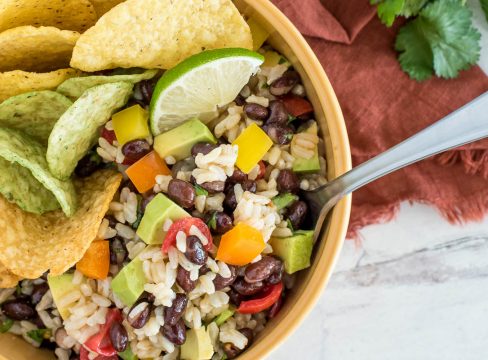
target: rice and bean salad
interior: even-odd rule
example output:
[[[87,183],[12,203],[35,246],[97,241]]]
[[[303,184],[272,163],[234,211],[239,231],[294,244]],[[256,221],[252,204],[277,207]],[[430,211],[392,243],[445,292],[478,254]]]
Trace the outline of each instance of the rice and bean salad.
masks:
[[[154,144],[153,136],[132,140],[120,146],[115,135],[113,122],[109,121],[104,125],[96,147],[79,162],[75,173],[84,178],[100,168],[115,168],[126,176],[98,231],[98,239],[109,241],[110,265],[107,277],[102,279],[91,278],[74,266],[70,271],[70,290],[54,301],[47,274],[39,279],[21,281],[16,288],[0,290],[0,331],[20,335],[33,346],[51,348],[59,359],[176,359],[185,358],[181,353],[189,332],[203,329],[210,340],[212,352],[211,358],[217,360],[235,358],[252,344],[253,340],[279,311],[286,299],[287,291],[293,286],[295,274],[287,274],[283,259],[274,252],[271,239],[290,238],[299,230],[310,228],[307,204],[299,198],[300,192],[325,184],[326,168],[321,140],[316,132],[306,130],[317,126],[300,77],[281,54],[279,63],[270,66],[265,63],[242,90],[235,101],[221,108],[211,121],[205,123],[217,140],[215,144],[208,142],[198,142],[192,146],[190,156],[179,160],[170,155],[162,159],[171,172],[156,175],[151,190],[140,193],[125,173],[126,169],[151,152]],[[142,240],[137,231],[147,209],[160,193],[188,213],[186,227],[177,220],[166,219],[159,229],[175,237],[164,252],[159,244],[148,244]],[[244,224],[261,234],[265,247],[247,265],[229,265],[219,257],[219,241],[240,224]],[[239,148],[232,143],[250,126],[259,126],[274,143],[258,163],[247,175],[235,165]],[[138,261],[144,278],[143,291],[130,307],[113,291],[112,282],[123,269]],[[157,78],[137,83],[127,108],[137,105],[144,109],[148,108]],[[315,155],[314,148],[319,150],[319,168],[311,172],[294,172],[293,168],[296,158],[310,159]],[[274,295],[272,302],[260,307],[255,304]],[[277,52],[266,45],[259,50],[262,54]],[[298,113],[289,106],[297,103],[306,109]],[[292,199],[279,206],[276,199]],[[96,353],[90,343],[95,344],[100,351]]]

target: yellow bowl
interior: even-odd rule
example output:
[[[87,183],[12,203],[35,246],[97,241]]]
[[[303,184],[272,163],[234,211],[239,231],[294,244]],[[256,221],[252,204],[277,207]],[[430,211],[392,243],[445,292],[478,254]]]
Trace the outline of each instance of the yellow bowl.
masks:
[[[301,76],[309,98],[314,106],[316,117],[322,132],[325,146],[329,178],[334,178],[347,171],[351,168],[350,148],[341,109],[331,85],[314,53],[292,23],[268,0],[236,0],[235,4],[244,15],[254,18],[271,34],[269,40],[272,46],[287,57]],[[274,318],[257,338],[253,345],[240,356],[239,360],[251,360],[262,359],[287,338],[298,326],[316,303],[330,277],[344,240],[349,220],[351,197],[345,197],[328,216],[326,228],[316,248],[311,268],[301,273],[298,277],[295,286],[288,296],[284,306],[276,318]],[[2,334],[0,338],[0,360],[9,360],[54,359],[52,352],[36,350],[22,340],[9,334]]]

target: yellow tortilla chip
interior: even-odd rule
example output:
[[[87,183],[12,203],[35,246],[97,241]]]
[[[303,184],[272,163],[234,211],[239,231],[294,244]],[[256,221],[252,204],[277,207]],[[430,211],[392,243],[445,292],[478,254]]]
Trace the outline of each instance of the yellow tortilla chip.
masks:
[[[62,83],[69,78],[79,76],[80,72],[74,69],[67,68],[45,73],[36,73],[17,70],[8,72],[0,73],[0,102],[10,97],[20,94],[33,91],[44,90],[54,90]]]
[[[86,71],[95,71],[119,67],[126,68],[135,67],[169,69],[187,57],[206,49],[237,47],[252,49],[252,38],[249,27],[231,0],[186,0],[182,1],[166,0],[128,0],[109,11],[91,28],[81,35],[73,51],[71,66]]]
[[[95,24],[97,17],[94,7],[89,0],[0,0],[0,31],[26,25],[43,26],[53,26],[65,30],[70,30],[82,32]]]
[[[75,185],[78,191],[79,203],[79,208],[73,216],[68,219],[60,210],[40,215],[24,212],[15,205],[0,196],[0,212],[4,215],[0,216],[0,232],[2,236],[0,243],[0,261],[14,274],[23,278],[36,279],[49,269],[52,275],[60,275],[73,266],[80,260],[87,249],[96,236],[102,220],[108,209],[110,203],[120,184],[122,177],[119,173],[109,170],[102,170],[83,180],[78,180]]]
[[[45,72],[68,67],[70,61],[73,48],[76,42],[79,37],[79,33],[67,30],[62,30],[52,27],[44,27],[23,26],[11,29],[0,33],[0,71],[8,71],[17,70],[41,72]]]
[[[100,17],[110,10],[111,9],[120,3],[124,1],[125,0],[91,0],[91,4],[92,3],[94,7],[98,17]]]
[[[11,288],[16,286],[17,284],[21,279],[21,278],[13,274],[1,263],[0,264],[0,288]]]

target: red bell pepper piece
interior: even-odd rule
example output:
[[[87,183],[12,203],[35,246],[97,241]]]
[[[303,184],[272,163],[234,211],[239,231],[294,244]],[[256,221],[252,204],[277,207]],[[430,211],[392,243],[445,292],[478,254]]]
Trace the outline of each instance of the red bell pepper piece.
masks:
[[[280,98],[289,114],[295,117],[300,117],[298,116],[304,115],[313,111],[313,107],[309,101],[301,97],[294,95],[289,94]]]
[[[212,248],[213,244],[213,240],[210,231],[208,227],[203,220],[193,217],[188,217],[177,220],[172,224],[167,233],[164,239],[162,246],[162,252],[166,254],[171,246],[175,246],[176,242],[176,236],[179,231],[185,232],[188,236],[192,225],[196,226],[208,240],[208,243],[203,247],[208,251]]]
[[[113,130],[109,130],[105,127],[103,127],[101,134],[101,136],[111,144],[116,140],[116,136],[114,131]]]
[[[281,281],[280,283],[271,286],[264,292],[262,297],[255,299],[244,301],[241,302],[237,312],[244,314],[253,314],[258,313],[269,308],[279,300],[283,289],[283,285]]]
[[[84,345],[92,351],[105,356],[109,356],[117,355],[117,352],[114,348],[111,342],[109,332],[111,327],[114,322],[122,322],[122,316],[120,310],[115,308],[110,308],[107,313],[105,323],[101,327],[99,333],[94,335],[87,340]]]
[[[89,357],[89,351],[82,346],[81,345],[80,352],[80,360],[90,360]],[[107,356],[102,355],[98,355],[94,360],[118,360],[118,356],[117,355]]]

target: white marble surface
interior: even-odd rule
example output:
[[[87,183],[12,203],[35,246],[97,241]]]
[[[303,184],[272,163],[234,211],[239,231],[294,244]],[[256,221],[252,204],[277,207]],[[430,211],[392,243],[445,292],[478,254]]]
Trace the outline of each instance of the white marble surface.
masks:
[[[361,233],[363,240],[361,245],[347,240],[329,285],[315,308],[296,332],[278,349],[270,356],[269,360],[323,360],[471,360],[488,359],[488,217],[483,222],[457,226],[449,225],[433,208],[418,204],[411,205],[403,204],[397,219],[387,224],[375,225],[364,228]],[[482,34],[482,54],[479,65],[488,73],[488,26],[479,8],[478,0],[469,0],[470,5],[475,12],[475,21]]]

